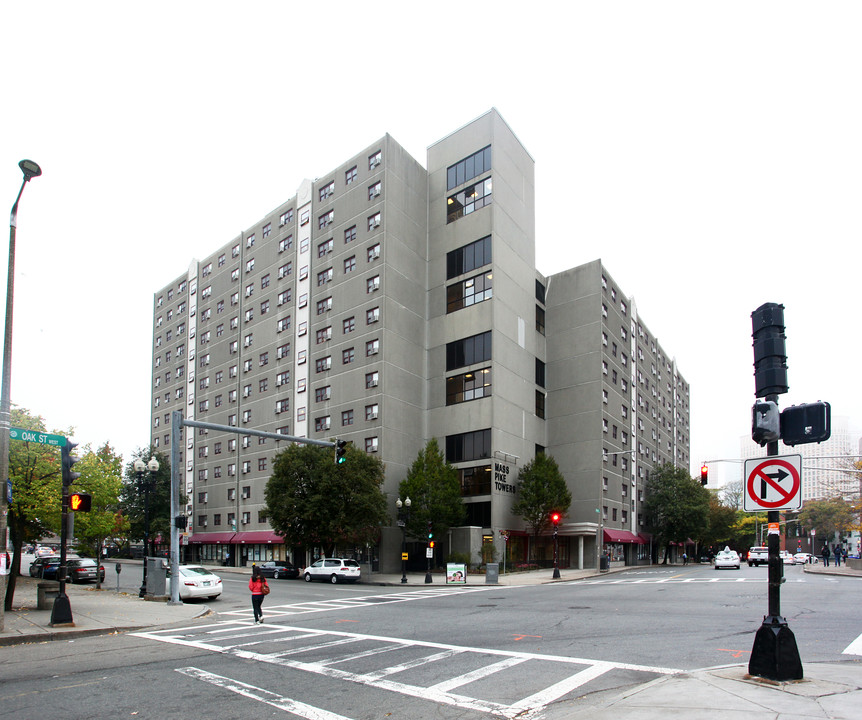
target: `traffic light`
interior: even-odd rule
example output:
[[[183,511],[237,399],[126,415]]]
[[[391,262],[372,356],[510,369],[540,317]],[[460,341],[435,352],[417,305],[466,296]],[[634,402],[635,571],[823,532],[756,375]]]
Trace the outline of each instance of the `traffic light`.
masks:
[[[433,536],[433,525],[432,521],[429,520],[427,523],[427,533],[429,541],[432,540]]]
[[[754,355],[756,397],[761,398],[769,395],[786,393],[788,390],[785,339],[784,306],[776,303],[767,303],[752,312],[752,332]]]
[[[80,461],[78,457],[71,455],[71,451],[78,445],[68,440],[61,448],[62,480],[64,487],[67,487],[80,477],[80,473],[72,472],[72,466]]]
[[[429,547],[433,549],[435,546],[435,541],[431,540],[429,543]]]
[[[704,463],[701,468],[701,482],[702,486],[707,485],[708,479],[708,467],[706,463]]]
[[[777,404],[772,401],[756,401],[752,407],[752,440],[758,443],[762,446],[770,442],[778,441],[780,434],[780,415]]]
[[[90,493],[82,492],[75,492],[70,494],[69,499],[69,506],[72,511],[81,512],[87,512],[91,511],[92,497]]]
[[[343,464],[346,460],[346,452],[347,440],[336,440],[335,463],[338,464]]]
[[[557,512],[553,512],[551,515],[551,520],[555,528],[557,527],[560,519],[560,514]]]
[[[790,446],[828,440],[831,435],[831,407],[829,402],[820,402],[789,406],[780,413],[780,435],[784,444]]]

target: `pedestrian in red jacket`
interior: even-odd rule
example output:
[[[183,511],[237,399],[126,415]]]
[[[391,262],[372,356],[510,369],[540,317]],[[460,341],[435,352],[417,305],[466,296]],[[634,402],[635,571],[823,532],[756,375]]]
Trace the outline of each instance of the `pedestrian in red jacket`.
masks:
[[[256,624],[263,624],[262,603],[265,596],[269,592],[269,588],[266,579],[261,575],[257,566],[253,566],[252,576],[249,582],[249,589],[251,593],[254,616],[254,620]]]

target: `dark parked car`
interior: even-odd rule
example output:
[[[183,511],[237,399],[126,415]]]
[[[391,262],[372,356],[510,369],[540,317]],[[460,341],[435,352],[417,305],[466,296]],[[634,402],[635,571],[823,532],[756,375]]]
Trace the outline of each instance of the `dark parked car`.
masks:
[[[31,577],[56,580],[58,577],[58,571],[60,564],[60,557],[41,557],[34,559],[30,566],[29,573]]]
[[[104,582],[105,576],[105,570],[103,565],[97,564],[95,560],[86,558],[74,559],[67,560],[68,580],[73,583],[78,582],[92,581],[95,582],[98,568],[100,582]]]
[[[259,571],[263,577],[270,577],[274,579],[284,578],[291,579],[299,578],[299,573],[298,569],[288,562],[276,561],[270,561],[258,564]]]

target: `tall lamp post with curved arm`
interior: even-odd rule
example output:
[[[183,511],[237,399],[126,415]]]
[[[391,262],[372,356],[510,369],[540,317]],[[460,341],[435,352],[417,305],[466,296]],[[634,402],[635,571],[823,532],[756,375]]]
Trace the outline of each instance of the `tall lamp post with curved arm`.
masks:
[[[7,535],[7,483],[9,472],[9,433],[11,425],[11,372],[14,283],[14,272],[18,205],[25,186],[30,179],[40,176],[42,171],[37,163],[26,159],[19,162],[19,167],[23,173],[24,178],[11,212],[9,249],[3,358],[2,363],[2,387],[0,387],[0,480],[3,486],[0,490],[0,552],[6,553]],[[6,575],[0,575],[0,631],[5,628],[5,613],[3,600],[6,593]]]
[[[137,487],[139,492],[143,492],[144,496],[144,519],[145,523],[144,534],[143,563],[142,584],[139,591],[139,597],[144,597],[146,593],[147,579],[147,560],[149,555],[150,533],[149,498],[154,480],[154,475],[160,467],[158,461],[152,456],[148,463],[145,464],[139,457],[134,463],[134,466],[137,478]],[[144,481],[144,472],[149,470],[149,477]]]

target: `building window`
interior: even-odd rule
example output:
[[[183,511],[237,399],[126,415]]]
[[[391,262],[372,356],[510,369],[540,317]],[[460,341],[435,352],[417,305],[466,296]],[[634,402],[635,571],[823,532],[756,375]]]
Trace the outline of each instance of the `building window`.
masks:
[[[334,210],[330,210],[329,212],[325,213],[318,218],[318,225],[319,229],[322,229],[334,222]]]
[[[491,330],[483,333],[448,343],[446,347],[446,370],[449,371],[476,363],[490,361],[492,356],[492,339]]]
[[[357,236],[357,229],[355,225],[354,225],[344,231],[344,240],[345,244],[355,241]]]
[[[491,170],[491,147],[490,145],[447,168],[447,190],[451,190],[456,187],[482,174]]]
[[[277,347],[277,359],[282,359],[288,356],[290,352],[290,343],[286,343]]]
[[[331,386],[323,386],[315,389],[315,402],[322,402],[330,400],[331,396]]]
[[[321,344],[330,340],[332,336],[332,330],[331,326],[316,331],[316,343]]]
[[[275,407],[275,411],[277,415],[284,412],[289,412],[290,406],[289,399],[283,399],[277,401]]]
[[[365,420],[369,421],[378,419],[379,413],[379,407],[377,403],[365,406]]]
[[[355,349],[351,347],[342,351],[342,363],[346,365],[354,362],[355,358]]]
[[[282,238],[279,242],[279,253],[283,252],[292,248],[293,240],[292,234]]]
[[[545,335],[545,309],[538,305],[536,307],[536,329],[541,335]]]
[[[325,356],[327,357],[320,358],[316,360],[316,372],[320,373],[327,371],[331,369],[331,356]]]
[[[484,273],[454,284],[447,287],[447,314],[489,299],[493,296],[492,271]]]
[[[318,245],[318,257],[320,258],[333,251],[333,239],[331,238],[319,244]]]
[[[545,394],[538,390],[536,390],[535,399],[535,413],[538,418],[545,419]]]
[[[290,372],[289,370],[283,371],[276,376],[276,386],[279,387],[286,384],[290,384]]]
[[[357,166],[354,166],[345,172],[345,184],[348,185],[354,182],[357,178]]]
[[[346,426],[354,424],[354,411],[352,410],[342,411],[341,422],[342,426]]]
[[[374,292],[378,290],[380,286],[380,279],[379,275],[368,279],[366,285],[366,292],[369,294]]]
[[[315,418],[315,431],[319,432],[329,430],[331,426],[330,416],[322,416],[324,417]]]
[[[476,431],[446,436],[446,461],[452,463],[491,458],[491,429],[485,429]]]
[[[492,202],[492,179],[489,177],[477,183],[468,186],[463,190],[447,198],[447,224],[484,207]]]
[[[367,218],[367,226],[369,232],[379,227],[382,220],[382,216],[379,212],[372,215]]]
[[[367,249],[367,260],[369,263],[375,260],[380,258],[381,248],[380,243],[376,243]]]
[[[355,330],[355,317],[351,317],[343,320],[343,334],[349,334]]]
[[[255,240],[255,236],[256,235],[252,234],[246,238],[246,247],[249,248],[253,247]]]
[[[371,201],[380,196],[382,189],[382,182],[379,181],[368,187],[368,199]]]
[[[446,378],[446,404],[451,405],[491,396],[491,368],[485,368],[478,370]]]
[[[378,151],[368,157],[369,163],[369,170],[372,170],[376,167],[381,164],[382,160],[382,151]]]
[[[316,312],[318,316],[332,309],[332,298],[328,297],[316,303]]]
[[[366,356],[371,356],[379,353],[379,339],[375,339],[366,343]]]
[[[365,387],[368,389],[378,386],[379,380],[379,371],[373,371],[365,375]]]
[[[317,274],[317,286],[322,286],[329,282],[331,282],[333,278],[333,268],[327,268]]]
[[[379,446],[379,442],[377,436],[365,438],[364,442],[365,446],[365,451],[368,453],[374,453],[378,452]]]
[[[356,266],[356,259],[355,255],[344,260],[343,265],[343,271],[345,275],[355,270]]]
[[[293,209],[289,209],[280,215],[280,228],[287,224],[293,221]]]
[[[336,182],[332,181],[326,185],[319,188],[319,199],[321,202],[327,199],[334,194],[335,188],[335,183]]]
[[[492,241],[490,235],[447,253],[447,280],[472,271],[489,264],[492,262]]]

